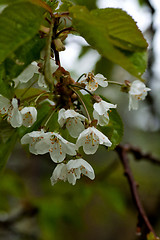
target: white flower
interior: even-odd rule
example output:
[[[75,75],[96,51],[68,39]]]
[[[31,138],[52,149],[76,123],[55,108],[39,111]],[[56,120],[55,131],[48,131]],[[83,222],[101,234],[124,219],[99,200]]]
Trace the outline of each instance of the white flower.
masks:
[[[25,134],[21,139],[21,144],[29,144],[29,151],[34,154],[36,155],[39,154],[44,154],[48,152],[50,147],[50,143],[49,145],[48,141],[44,141],[46,140],[47,137],[48,139],[48,134],[45,133],[43,129],[40,130],[42,131],[35,131]],[[39,151],[39,147],[37,150],[36,144],[38,143],[41,142],[41,148]],[[42,151],[41,152],[41,153],[38,152]]]
[[[94,109],[93,114],[94,119],[96,119],[97,120],[99,125],[104,126],[108,124],[109,120],[109,116],[108,112],[110,108],[115,108],[118,106],[113,104],[112,104],[102,100],[98,103],[96,103],[93,105]]]
[[[51,184],[53,185],[59,180],[63,180],[65,182],[67,179],[67,173],[68,175],[66,164],[62,163],[60,164],[58,164],[54,170],[50,179],[51,180]]]
[[[129,93],[129,110],[134,109],[132,110],[137,110],[138,108],[138,101],[140,100],[144,100],[147,95],[147,92],[151,90],[151,89],[146,87],[144,83],[139,80],[136,80],[132,82],[131,85]]]
[[[86,84],[86,89],[92,92],[96,90],[98,88],[98,84],[99,85],[103,87],[107,87],[108,86],[108,82],[107,82],[105,77],[101,74],[98,74],[94,75],[94,74],[90,72],[86,75],[88,76],[84,76],[80,79],[80,83],[81,82]]]
[[[54,170],[52,175],[50,179],[51,179],[51,184],[54,185],[58,180],[62,180],[65,182],[66,180],[73,185],[75,185],[77,179],[80,179],[81,175],[82,174],[87,176],[91,179],[93,180],[95,177],[94,171],[90,164],[88,163],[83,159],[77,159],[75,160],[71,160],[66,164],[60,163],[62,164],[57,165],[57,166]]]
[[[39,75],[38,79],[38,83],[39,87],[47,88],[47,85],[44,79],[44,75],[40,72],[39,71],[39,67],[37,62],[35,61],[33,62],[24,69],[22,73],[20,73],[20,75],[18,77],[13,79],[13,80],[15,83],[15,87],[20,83],[18,82],[22,83],[26,83],[33,77],[35,73]],[[50,62],[51,68],[51,72],[53,73],[57,70],[58,66],[56,65],[54,60],[51,57]]]
[[[80,148],[78,147],[83,146],[83,149],[86,154],[93,154],[97,151],[99,144],[102,144],[106,146],[110,147],[112,144],[108,138],[102,133],[94,127],[90,127],[86,129],[79,135],[79,136],[76,143],[77,148]]]
[[[82,121],[85,121],[86,117],[78,113],[73,110],[65,110],[63,107],[59,112],[58,118],[58,122],[62,128],[66,122],[66,127],[68,130],[71,136],[75,138],[78,137],[81,132],[85,129],[83,124]]]
[[[37,62],[33,61],[35,62],[33,62],[24,69],[17,78],[14,78],[13,80],[15,83],[15,87],[20,83],[18,82],[23,83],[27,83],[34,75],[34,73],[40,73],[38,72],[39,66],[38,68]]]
[[[47,85],[45,81],[44,75],[41,73],[39,73],[38,82],[38,86],[43,88],[47,88]]]
[[[35,107],[24,107],[20,112],[22,116],[23,123],[21,124],[24,125],[26,127],[31,127],[33,124],[37,119],[37,111]]]
[[[20,127],[22,125],[23,119],[22,121],[22,116],[18,108],[18,100],[15,98],[13,98],[10,106],[8,110],[8,117],[7,119],[9,123],[10,123],[12,127],[17,128],[15,127]]]
[[[50,154],[51,159],[56,163],[61,162],[65,159],[67,153],[68,154],[73,156],[76,155],[76,148],[75,144],[69,142],[62,137],[58,133],[50,132],[45,133],[42,129],[41,131],[34,131],[23,136],[21,140],[21,143],[24,144],[29,144],[29,149],[31,153],[38,154],[44,154],[49,152]]]
[[[76,155],[76,148],[75,144],[71,143],[66,140],[60,135],[57,133],[52,132],[50,137],[49,140],[50,142],[50,146],[49,150],[50,154],[52,160],[57,163],[62,162],[65,158],[67,153],[68,154],[72,156]]]
[[[0,94],[0,114],[6,114],[7,113],[9,108],[11,105],[11,104],[10,100]]]

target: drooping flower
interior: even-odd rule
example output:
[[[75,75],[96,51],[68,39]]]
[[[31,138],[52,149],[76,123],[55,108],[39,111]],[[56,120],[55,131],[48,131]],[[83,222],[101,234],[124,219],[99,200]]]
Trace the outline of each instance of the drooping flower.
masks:
[[[51,135],[49,141],[50,141],[50,145],[49,152],[52,160],[57,163],[61,162],[65,159],[66,155],[67,154],[72,156],[76,155],[76,148],[75,144],[71,143],[64,139],[61,135],[57,133],[52,132],[50,133]]]
[[[66,164],[62,163],[58,165],[57,166],[54,170],[52,175],[50,179],[51,179],[51,184],[53,185],[59,180],[67,181],[73,185],[75,185],[77,179],[80,179],[81,175],[81,174],[85,175],[91,179],[92,181],[95,177],[94,171],[93,169],[89,163],[88,163],[83,159],[77,159],[75,160],[71,160]]]
[[[109,120],[109,116],[108,112],[110,109],[111,108],[115,108],[118,106],[113,104],[112,104],[102,100],[98,103],[96,103],[92,106],[94,107],[93,115],[94,119],[96,119],[97,120],[99,125],[102,126],[104,126],[108,124]]]
[[[5,97],[0,94],[0,114],[6,114],[7,113],[9,108],[11,105],[11,103],[9,99]]]
[[[29,144],[29,148],[30,152],[37,155],[38,154],[44,154],[49,152],[52,160],[57,163],[62,162],[65,158],[67,153],[68,154],[72,156],[76,155],[76,148],[75,144],[69,142],[62,137],[58,133],[50,132],[46,132],[46,133],[42,130],[40,131],[34,131],[30,133],[28,133],[22,137],[21,142],[23,144]]]
[[[71,136],[75,138],[79,136],[79,135],[85,128],[83,123],[81,122],[86,120],[85,119],[87,118],[71,109],[67,110],[66,111],[63,107],[59,112],[58,119],[58,121],[61,127],[63,127],[65,123],[67,128]]]
[[[97,151],[99,144],[101,144],[110,147],[112,144],[108,138],[102,133],[94,127],[90,127],[86,129],[79,135],[79,136],[76,143],[77,148],[80,148],[78,147],[83,146],[83,149],[86,154],[93,154]]]
[[[40,130],[42,131],[35,131],[25,134],[21,139],[21,144],[29,144],[29,151],[34,154],[36,155],[39,154],[44,154],[48,152],[50,147],[50,143],[49,145],[48,141],[44,141],[46,140],[47,137],[48,139],[48,134],[45,133],[43,129]],[[40,149],[35,145],[40,142],[41,142]]]
[[[37,62],[35,61],[34,61],[29,65],[28,65],[18,77],[13,79],[14,83],[15,83],[15,87],[20,83],[18,82],[22,83],[26,83],[33,77],[35,73],[39,75],[38,79],[38,83],[39,87],[47,88],[47,85],[45,81],[44,76],[40,71],[39,73],[39,67]],[[53,73],[57,70],[58,66],[55,63],[54,59],[51,58],[50,60],[51,72],[52,73]]]
[[[21,113],[23,122],[22,125],[26,127],[31,127],[33,124],[37,119],[37,111],[35,107],[25,107],[19,112]]]
[[[144,83],[139,80],[136,80],[132,82],[131,85],[129,93],[129,110],[137,110],[138,108],[138,101],[140,100],[144,100],[147,95],[147,92],[151,90],[151,89],[146,87]]]
[[[103,87],[107,87],[108,86],[108,82],[107,82],[105,77],[101,74],[97,74],[95,75],[91,72],[90,72],[85,76],[83,76],[80,80],[80,82],[85,84],[86,85],[86,89],[92,92],[96,90],[98,88],[98,84],[99,85]]]
[[[62,163],[60,164],[58,164],[54,170],[50,179],[51,180],[51,184],[54,185],[56,183],[57,183],[58,180],[63,180],[65,183],[67,179],[67,173],[68,175],[66,164]]]
[[[8,116],[7,120],[11,125],[12,127],[17,128],[15,127],[19,127],[21,126],[23,121],[22,120],[22,116],[19,110],[18,105],[18,100],[15,98],[13,98],[11,102],[11,104],[8,110]]]
[[[20,83],[18,82],[22,83],[26,83],[33,77],[35,73],[40,73],[38,72],[39,66],[38,68],[37,62],[33,61],[35,62],[33,62],[29,65],[21,72],[19,76],[13,79],[14,83],[15,83],[15,87]]]

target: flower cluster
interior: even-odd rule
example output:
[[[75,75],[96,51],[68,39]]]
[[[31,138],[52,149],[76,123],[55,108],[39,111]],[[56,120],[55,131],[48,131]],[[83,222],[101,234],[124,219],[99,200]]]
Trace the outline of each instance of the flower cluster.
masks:
[[[101,74],[94,75],[93,73],[83,74],[77,82],[73,80],[68,72],[61,67],[56,65],[54,60],[51,57],[50,62],[51,72],[55,80],[51,89],[46,80],[44,68],[45,66],[43,62],[33,62],[16,78],[12,80],[15,82],[14,88],[23,83],[27,83],[36,74],[38,75],[37,82],[39,87],[47,90],[41,91],[38,95],[34,96],[29,99],[29,104],[23,99],[12,98],[11,100],[1,95],[0,96],[0,112],[2,119],[6,120],[15,128],[23,126],[30,128],[37,119],[37,112],[36,107],[46,100],[50,105],[51,112],[46,116],[44,116],[44,120],[41,124],[40,130],[33,131],[26,134],[21,138],[21,144],[29,144],[29,150],[32,154],[41,155],[48,153],[52,161],[57,164],[51,177],[51,184],[54,185],[58,180],[67,181],[75,186],[76,179],[80,179],[81,174],[86,176],[92,180],[96,177],[92,166],[84,160],[80,148],[82,148],[85,155],[95,154],[100,144],[106,147],[111,147],[112,143],[110,139],[100,131],[101,127],[106,126],[110,123],[110,112],[118,106],[103,100],[100,96],[92,94],[99,86],[104,87],[108,87],[108,80]],[[138,80],[128,85],[129,101],[129,110],[138,108],[138,101],[144,99],[150,89],[146,88],[145,84]],[[89,93],[92,100],[92,113],[89,112],[83,100],[86,96],[81,93],[81,88]],[[53,115],[56,114],[56,119],[58,127],[51,131],[49,123]],[[65,128],[69,134],[69,141],[64,138],[68,134],[64,135]],[[69,156],[73,156],[71,160],[68,160]]]

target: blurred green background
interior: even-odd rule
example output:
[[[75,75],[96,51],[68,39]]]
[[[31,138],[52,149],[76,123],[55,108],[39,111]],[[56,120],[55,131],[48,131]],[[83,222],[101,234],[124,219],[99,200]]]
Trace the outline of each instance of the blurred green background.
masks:
[[[94,182],[85,177],[78,180],[75,186],[61,182],[52,187],[50,181],[53,170],[54,164],[48,155],[40,156],[29,155],[19,144],[17,144],[9,160],[5,170],[1,175],[0,186],[0,239],[7,240],[27,240],[46,240],[81,239],[94,240],[98,239],[103,240],[127,240],[144,239],[144,236],[136,236],[137,212],[133,203],[128,184],[124,176],[123,171],[118,155],[114,151],[108,152],[101,146],[96,154],[85,158],[93,166],[96,176]],[[118,86],[113,86],[109,87],[104,91],[98,91],[114,103],[118,103],[118,111],[122,118],[124,123],[124,135],[122,143],[128,143],[138,147],[144,152],[149,152],[160,159],[160,149],[159,145],[160,141],[160,112],[159,108],[160,103],[159,92],[158,71],[155,65],[158,60],[158,56],[154,40],[158,31],[158,27],[154,24],[157,9],[151,0],[135,1],[134,2],[143,13],[142,20],[149,16],[148,25],[144,27],[144,34],[149,44],[149,55],[148,68],[144,76],[147,81],[148,87],[153,87],[153,91],[150,93],[145,102],[141,103],[139,111],[128,112],[128,98],[127,94],[120,92]],[[159,185],[160,177],[160,167],[157,166],[144,159],[137,161],[130,155],[130,162],[135,179],[139,185],[139,191],[142,202],[149,218],[157,233],[160,235],[160,189]],[[96,73],[101,73],[111,80],[122,82],[127,79],[131,81],[135,79],[119,66],[114,65],[106,59],[102,58],[86,44],[76,38],[69,38],[66,42],[66,47],[74,52],[74,45],[78,46],[79,64],[87,66],[90,72],[93,68]],[[84,1],[78,1],[86,4],[89,9],[97,7],[102,1],[94,1],[96,0]],[[73,77],[78,77],[79,71],[73,63],[68,66],[72,72]],[[120,1],[127,4],[133,2],[132,0]],[[103,4],[108,4],[112,1],[103,0]],[[63,63],[67,69],[67,61]],[[92,63],[92,69],[90,65],[89,58]]]

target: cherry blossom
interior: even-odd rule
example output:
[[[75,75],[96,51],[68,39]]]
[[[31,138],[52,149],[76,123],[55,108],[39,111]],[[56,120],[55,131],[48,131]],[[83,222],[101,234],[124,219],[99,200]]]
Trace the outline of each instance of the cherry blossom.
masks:
[[[57,133],[52,132],[50,133],[51,135],[49,139],[50,143],[50,145],[49,152],[52,160],[57,163],[62,162],[65,158],[67,153],[68,154],[72,156],[76,155],[76,148],[75,144],[71,143],[64,139],[61,135]]]
[[[92,181],[95,177],[94,171],[93,169],[89,163],[88,163],[83,159],[77,159],[75,160],[71,160],[66,164],[62,163],[57,165],[57,166],[54,170],[52,175],[50,179],[51,179],[51,184],[53,185],[59,180],[67,181],[73,185],[75,185],[77,179],[80,179],[81,175],[81,174],[85,175],[91,179]]]
[[[22,83],[26,83],[33,77],[35,73],[40,73],[38,72],[39,66],[38,68],[37,62],[34,61],[23,70],[18,77],[13,79],[14,83],[15,83],[15,87],[18,87],[16,86],[20,83],[18,82]]]
[[[17,78],[14,78],[13,80],[15,84],[15,86],[16,88],[20,81],[20,83],[26,83],[33,77],[35,73],[39,75],[38,78],[38,83],[39,87],[46,88],[47,88],[47,85],[45,81],[44,76],[40,71],[39,73],[39,67],[37,62],[35,61],[34,61],[24,69]],[[57,70],[58,66],[56,65],[54,60],[51,57],[50,61],[51,71],[53,73]]]
[[[23,122],[22,125],[26,127],[31,127],[33,124],[37,119],[37,111],[35,107],[25,107],[19,112],[21,113]]]
[[[112,144],[108,138],[102,133],[94,127],[89,127],[83,131],[79,136],[76,143],[77,148],[80,148],[78,147],[83,146],[83,149],[86,154],[93,154],[97,151],[99,144],[101,144],[110,147]]]
[[[46,141],[45,140],[48,136],[44,131],[42,128],[40,131],[35,131],[25,134],[21,139],[21,144],[29,144],[29,151],[34,154],[36,155],[40,154],[44,154],[48,152],[49,151],[49,147],[50,147],[49,143]],[[41,149],[39,150],[36,145],[38,144],[36,143],[38,143],[41,142]],[[40,151],[41,150],[41,153],[39,153]]]
[[[110,109],[111,108],[115,108],[118,106],[113,104],[112,104],[102,100],[98,103],[96,103],[92,106],[94,107],[93,115],[94,119],[96,119],[97,120],[99,125],[104,126],[108,124],[109,120],[109,116],[108,112]]]
[[[99,85],[103,87],[107,87],[108,86],[108,82],[107,82],[105,77],[101,74],[97,74],[95,75],[91,72],[90,72],[85,76],[83,76],[80,80],[80,82],[86,84],[86,89],[92,92],[96,90],[98,88],[98,84]]]
[[[58,121],[61,127],[63,127],[65,123],[67,128],[71,136],[75,138],[78,137],[81,132],[85,129],[83,123],[81,122],[86,120],[85,119],[87,118],[71,109],[67,110],[66,111],[63,107],[59,112],[58,119]]]
[[[151,90],[151,89],[146,87],[144,83],[139,80],[136,80],[132,82],[131,85],[129,93],[129,110],[137,110],[138,108],[138,101],[140,100],[144,100],[147,95],[147,92]]]
[[[40,131],[34,131],[30,133],[28,133],[22,137],[21,142],[23,144],[29,144],[29,149],[31,153],[38,154],[44,154],[49,152],[52,160],[57,163],[62,162],[65,158],[67,153],[68,154],[72,156],[76,155],[76,148],[75,144],[69,142],[63,138],[60,134],[53,132],[46,132],[46,133],[42,130]]]

